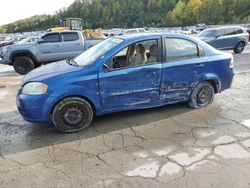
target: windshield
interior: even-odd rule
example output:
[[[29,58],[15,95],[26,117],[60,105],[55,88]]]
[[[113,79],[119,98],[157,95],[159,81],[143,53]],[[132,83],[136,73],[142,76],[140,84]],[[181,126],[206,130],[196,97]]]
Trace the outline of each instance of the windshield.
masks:
[[[211,37],[215,35],[216,31],[217,30],[205,30],[203,31],[196,36],[200,37]]]
[[[123,39],[118,38],[114,37],[111,37],[94,46],[90,48],[74,59],[75,64],[76,63],[80,66],[85,66],[90,64],[94,62],[99,58],[102,56],[111,49],[116,46],[122,42],[123,42]]]

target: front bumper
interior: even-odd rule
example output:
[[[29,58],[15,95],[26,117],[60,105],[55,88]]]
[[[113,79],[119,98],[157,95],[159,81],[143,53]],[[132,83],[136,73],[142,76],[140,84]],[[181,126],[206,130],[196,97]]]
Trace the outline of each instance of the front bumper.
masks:
[[[9,61],[5,59],[1,56],[0,57],[0,64],[3,64],[10,65],[10,61]]]
[[[49,112],[46,105],[46,99],[47,99],[46,95],[38,95],[36,96],[26,95],[19,93],[16,98],[16,101],[17,107],[19,111],[23,118],[24,119],[27,121],[37,123],[48,123],[49,121]]]

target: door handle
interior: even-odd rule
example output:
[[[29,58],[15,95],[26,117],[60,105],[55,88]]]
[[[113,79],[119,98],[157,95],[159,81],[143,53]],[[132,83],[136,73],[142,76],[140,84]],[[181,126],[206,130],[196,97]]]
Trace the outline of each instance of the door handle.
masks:
[[[155,75],[156,73],[156,71],[150,70],[146,71],[147,74],[151,74]]]
[[[195,64],[195,67],[203,67],[205,65],[202,63],[199,63]]]

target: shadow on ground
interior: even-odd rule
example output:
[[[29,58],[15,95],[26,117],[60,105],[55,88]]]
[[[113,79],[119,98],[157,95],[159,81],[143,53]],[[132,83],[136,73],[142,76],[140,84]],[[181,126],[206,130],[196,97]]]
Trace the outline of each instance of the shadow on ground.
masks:
[[[122,112],[104,115],[95,118],[91,126],[86,130],[78,133],[68,134],[64,134],[59,132],[51,125],[40,125],[29,123],[23,120],[17,111],[12,112],[4,114],[0,114],[0,154],[4,156],[5,155],[13,154],[25,151],[57,144],[74,141],[76,140],[85,139],[98,136],[102,134],[124,129],[131,127],[141,126],[164,119],[168,119],[175,116],[186,113],[192,110],[191,108],[187,107],[186,102],[181,104],[171,105],[155,108],[141,110]]]

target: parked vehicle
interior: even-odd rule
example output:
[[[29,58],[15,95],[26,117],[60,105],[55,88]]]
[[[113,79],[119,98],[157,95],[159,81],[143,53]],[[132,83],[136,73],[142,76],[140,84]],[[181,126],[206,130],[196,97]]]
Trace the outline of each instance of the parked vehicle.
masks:
[[[152,34],[147,33],[135,35],[127,35],[116,37],[111,37],[91,48],[72,60],[68,60],[46,65],[35,70],[26,75],[23,80],[17,96],[17,104],[19,111],[25,120],[32,122],[44,123],[48,123],[51,119],[57,129],[63,132],[74,132],[82,130],[89,126],[92,121],[94,115],[100,115],[113,112],[148,108],[187,101],[190,107],[195,108],[205,107],[212,103],[214,98],[214,93],[219,93],[226,89],[230,88],[233,78],[233,59],[232,54],[222,52],[217,50],[198,39],[188,35],[168,34]]]
[[[26,38],[25,38],[15,43],[16,44],[22,44],[31,43],[35,43],[39,38],[39,36],[31,36]]]
[[[206,42],[215,48],[222,50],[232,50],[236,53],[241,53],[243,52],[246,45],[248,44],[249,36],[245,29],[242,27],[237,26],[233,26],[231,27],[223,27],[219,28],[207,29],[198,34],[197,37]]]
[[[195,29],[197,31],[202,31],[206,29],[207,29],[207,25],[204,23],[198,23],[200,24],[196,24]]]
[[[124,29],[120,35],[131,34],[137,33],[141,33],[148,32],[144,29],[146,28],[133,28],[131,29]]]
[[[6,46],[14,44],[14,40],[13,42],[12,38],[8,37],[1,37],[0,40],[0,48]]]
[[[94,39],[92,40],[85,40],[85,39],[81,31],[64,31],[60,32],[54,32],[48,33],[41,37],[38,41],[34,43],[15,45],[8,47],[2,55],[2,59],[0,63],[9,65],[13,65],[16,72],[20,74],[26,74],[35,68],[39,67],[41,64],[46,63],[53,62],[66,59],[70,59],[75,57],[80,54],[87,49],[102,41],[101,39],[99,40]]]
[[[249,42],[250,40],[250,25],[247,25],[245,28],[249,35]]]

